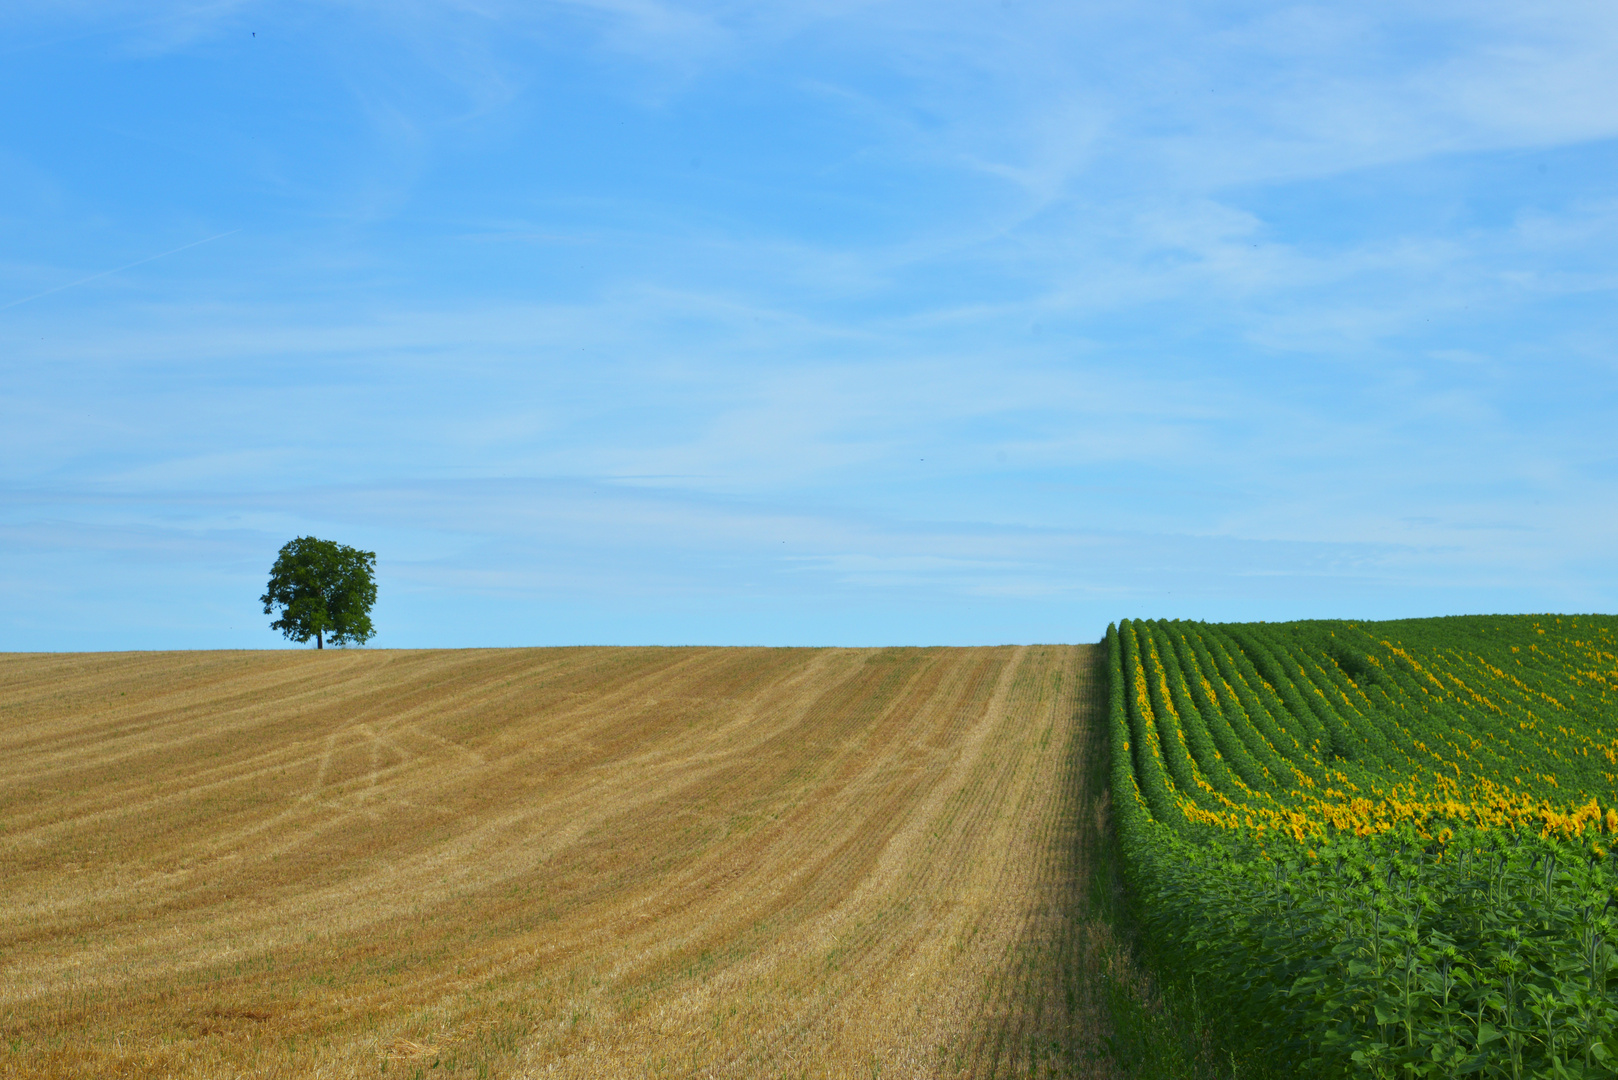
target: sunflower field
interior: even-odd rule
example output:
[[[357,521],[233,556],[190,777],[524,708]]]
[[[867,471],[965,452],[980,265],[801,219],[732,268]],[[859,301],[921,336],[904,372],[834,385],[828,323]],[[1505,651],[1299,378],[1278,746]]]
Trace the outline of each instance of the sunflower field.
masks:
[[[1128,889],[1146,940],[1232,1024],[1250,1051],[1283,1071],[1311,1077],[1618,1077],[1618,949],[1618,853],[1607,854],[1618,830],[1618,620],[1598,616],[1466,617],[1363,623],[1324,621],[1236,624],[1125,620],[1107,630],[1113,808]]]

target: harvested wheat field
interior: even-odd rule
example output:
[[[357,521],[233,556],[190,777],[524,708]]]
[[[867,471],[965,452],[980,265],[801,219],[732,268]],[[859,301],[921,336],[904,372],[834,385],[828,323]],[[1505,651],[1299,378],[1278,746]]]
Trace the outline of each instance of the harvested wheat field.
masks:
[[[1096,971],[1105,934],[1082,918],[1088,858],[1102,821],[1089,795],[1097,671],[1093,646],[983,649],[575,649],[0,655],[0,1075],[141,1077],[734,1076],[850,1077],[1111,1075]]]

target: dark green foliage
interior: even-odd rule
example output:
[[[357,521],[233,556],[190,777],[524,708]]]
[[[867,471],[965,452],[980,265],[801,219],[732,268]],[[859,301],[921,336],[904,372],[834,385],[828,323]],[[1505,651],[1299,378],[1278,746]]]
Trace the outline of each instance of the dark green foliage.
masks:
[[[1618,1077],[1618,987],[1613,979],[1617,874],[1585,844],[1467,829],[1442,846],[1407,831],[1368,838],[1337,837],[1315,849],[1271,834],[1261,846],[1239,832],[1222,842],[1191,842],[1154,823],[1137,851],[1137,916],[1180,975],[1217,994],[1224,1021],[1239,1024],[1246,1042],[1308,1077]]]
[[[337,645],[362,644],[375,634],[369,612],[377,597],[374,576],[375,554],[313,537],[299,537],[284,545],[272,567],[266,593],[260,599],[267,615],[279,607],[282,613],[270,626],[294,641],[305,642],[314,637],[320,649],[328,637]]]

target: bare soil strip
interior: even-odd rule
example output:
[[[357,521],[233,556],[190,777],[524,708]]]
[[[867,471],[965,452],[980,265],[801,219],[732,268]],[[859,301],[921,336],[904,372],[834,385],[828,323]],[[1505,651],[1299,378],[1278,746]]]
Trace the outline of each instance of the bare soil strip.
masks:
[[[1105,935],[1083,920],[1091,850],[1100,837],[1086,762],[1101,726],[1093,647],[920,650],[592,649],[43,655],[0,655],[0,1075],[37,1077],[664,1076],[914,1077],[1111,1076],[1098,971]]]

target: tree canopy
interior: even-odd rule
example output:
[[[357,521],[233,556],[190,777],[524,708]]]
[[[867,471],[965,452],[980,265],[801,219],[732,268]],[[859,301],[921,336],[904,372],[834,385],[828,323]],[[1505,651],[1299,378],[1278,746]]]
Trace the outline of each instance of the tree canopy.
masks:
[[[272,568],[266,593],[260,598],[267,615],[280,608],[280,617],[271,623],[271,629],[282,631],[286,637],[303,643],[314,637],[319,649],[327,638],[340,645],[362,644],[375,634],[369,612],[377,597],[374,576],[375,554],[313,537],[299,537],[283,545]]]

